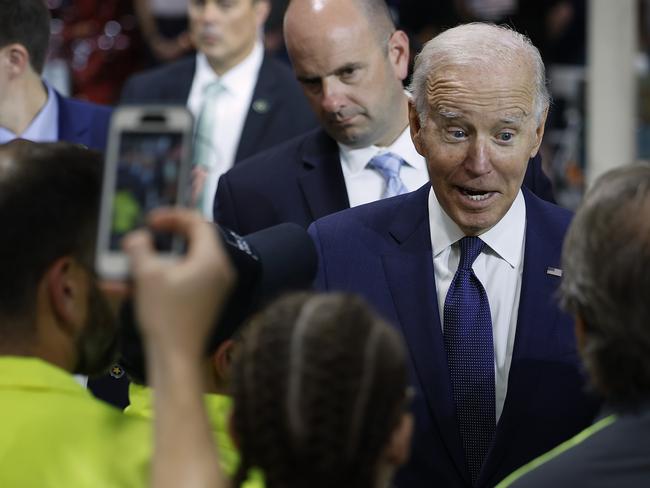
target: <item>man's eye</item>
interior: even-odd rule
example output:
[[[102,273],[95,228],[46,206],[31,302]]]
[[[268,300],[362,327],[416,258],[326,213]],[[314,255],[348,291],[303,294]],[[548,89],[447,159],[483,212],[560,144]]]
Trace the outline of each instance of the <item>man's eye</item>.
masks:
[[[509,132],[502,132],[497,135],[497,139],[502,142],[509,142],[513,139],[514,135],[513,133]]]
[[[462,139],[466,137],[466,135],[465,131],[456,129],[454,130],[450,130],[449,133],[450,136],[455,139]]]
[[[343,70],[342,70],[339,75],[342,80],[350,80],[354,78],[358,73],[358,69],[356,68],[347,68]]]
[[[318,80],[301,80],[301,85],[302,83],[303,88],[311,93],[316,93],[320,91],[321,87],[321,82]]]

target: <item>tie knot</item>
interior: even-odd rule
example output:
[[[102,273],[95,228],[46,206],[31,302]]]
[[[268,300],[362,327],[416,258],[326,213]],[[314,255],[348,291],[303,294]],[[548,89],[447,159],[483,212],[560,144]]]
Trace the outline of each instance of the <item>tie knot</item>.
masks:
[[[385,153],[374,156],[369,162],[367,167],[377,170],[384,175],[385,178],[394,177],[398,176],[400,171],[401,167],[406,162],[397,154],[390,152]]]
[[[220,93],[224,87],[223,86],[220,80],[216,80],[207,84],[203,89],[204,97],[208,98],[213,97]]]
[[[472,236],[474,237],[464,237],[459,242],[461,253],[459,269],[469,269],[472,267],[473,263],[485,246],[485,243],[478,237]]]

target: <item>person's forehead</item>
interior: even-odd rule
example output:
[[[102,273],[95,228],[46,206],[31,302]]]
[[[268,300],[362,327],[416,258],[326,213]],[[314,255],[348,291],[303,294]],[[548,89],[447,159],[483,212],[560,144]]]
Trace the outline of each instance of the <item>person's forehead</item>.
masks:
[[[206,7],[210,6],[216,8],[224,16],[236,15],[237,16],[251,17],[256,14],[254,6],[256,3],[267,0],[228,0],[227,2],[223,0],[192,0],[188,2],[188,12],[190,20],[194,22],[200,18],[206,11]]]
[[[310,66],[321,71],[333,71],[351,63],[357,63],[368,64],[374,59],[373,54],[380,50],[380,44],[374,33],[365,25],[356,25],[352,22],[340,21],[327,25],[321,25],[311,28],[307,25],[291,29],[287,44],[288,50],[296,68]]]
[[[251,5],[257,1],[269,1],[267,0],[188,0],[188,7],[197,7],[201,8],[209,4],[212,4],[219,7],[227,7],[247,5]]]
[[[535,97],[536,90],[534,72],[525,66],[519,66],[515,64],[508,64],[500,66],[491,66],[486,62],[485,66],[467,65],[451,65],[433,69],[429,76],[426,86],[426,95],[430,105],[437,111],[453,113],[456,106],[463,105],[472,106],[479,111],[499,110],[510,113],[513,118],[529,112]]]

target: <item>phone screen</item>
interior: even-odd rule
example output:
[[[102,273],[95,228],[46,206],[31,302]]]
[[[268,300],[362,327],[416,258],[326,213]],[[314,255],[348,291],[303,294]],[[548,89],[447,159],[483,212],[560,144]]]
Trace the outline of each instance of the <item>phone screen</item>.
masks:
[[[144,226],[148,212],[160,206],[175,206],[178,202],[179,184],[182,156],[183,133],[139,132],[121,132],[119,145],[116,184],[113,202],[109,248],[119,252],[122,238],[133,229]],[[171,250],[171,235],[156,235],[156,249],[163,250]]]

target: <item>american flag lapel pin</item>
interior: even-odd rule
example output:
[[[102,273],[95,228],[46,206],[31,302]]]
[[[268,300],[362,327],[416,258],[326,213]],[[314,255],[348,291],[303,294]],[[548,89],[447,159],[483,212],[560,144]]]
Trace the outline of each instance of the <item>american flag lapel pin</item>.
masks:
[[[553,267],[547,267],[546,273],[549,275],[555,276],[558,277],[562,277],[563,273],[563,272],[561,269]]]

